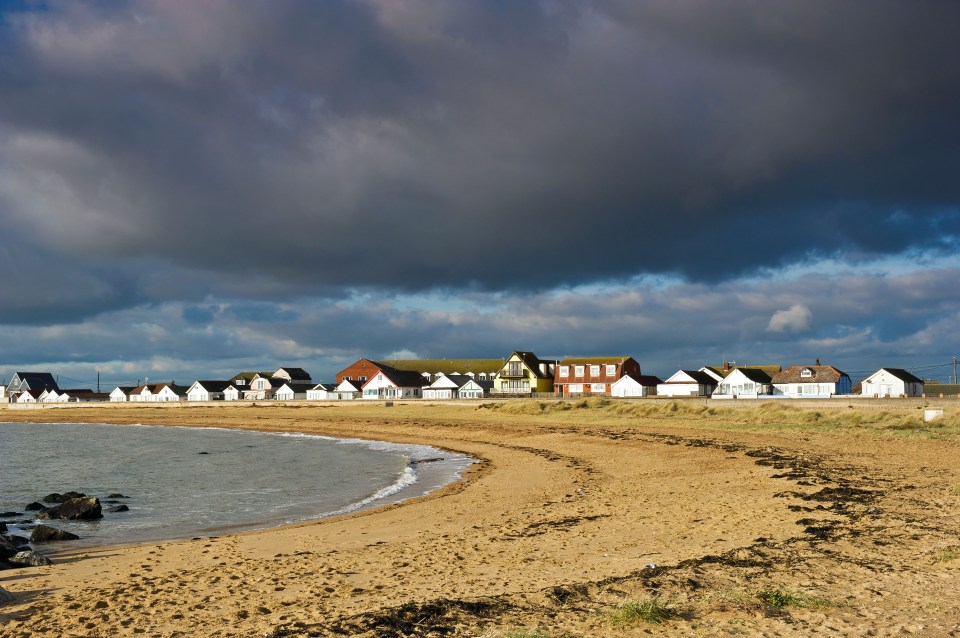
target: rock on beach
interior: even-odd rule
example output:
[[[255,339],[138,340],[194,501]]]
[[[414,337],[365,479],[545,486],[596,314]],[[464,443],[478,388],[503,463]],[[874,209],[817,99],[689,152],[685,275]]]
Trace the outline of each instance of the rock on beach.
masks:
[[[96,520],[103,517],[101,505],[99,499],[95,497],[84,497],[70,499],[54,507],[38,512],[36,517],[40,519]]]

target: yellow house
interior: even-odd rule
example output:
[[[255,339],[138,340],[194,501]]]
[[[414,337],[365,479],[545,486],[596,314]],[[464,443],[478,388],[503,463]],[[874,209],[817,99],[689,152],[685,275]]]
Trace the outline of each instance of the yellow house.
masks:
[[[554,380],[554,371],[557,361],[553,360],[541,360],[532,352],[515,351],[506,361],[494,377],[492,394],[517,395],[549,394],[553,392]]]

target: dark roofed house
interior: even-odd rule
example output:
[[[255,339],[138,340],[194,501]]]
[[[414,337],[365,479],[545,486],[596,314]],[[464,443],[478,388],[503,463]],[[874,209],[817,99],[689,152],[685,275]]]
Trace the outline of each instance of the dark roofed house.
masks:
[[[657,395],[674,397],[695,396],[711,396],[718,383],[717,378],[704,370],[679,370],[663,383],[658,384],[656,391]]]
[[[216,380],[198,380],[193,383],[187,391],[187,401],[203,401],[224,400],[224,393],[228,387],[232,385],[230,381]]]
[[[403,371],[387,368],[379,371],[376,375],[369,379],[362,385],[363,399],[421,399],[425,378],[420,372],[412,371]]]
[[[730,398],[756,398],[771,395],[773,390],[771,374],[767,373],[775,368],[779,373],[779,366],[745,366],[730,369],[723,380],[717,387],[711,396],[715,398],[725,399]]]
[[[496,394],[519,395],[545,394],[553,392],[555,369],[558,362],[554,360],[541,359],[532,352],[524,351],[515,351],[502,364],[494,379],[492,393]]]
[[[829,398],[836,395],[846,395],[852,392],[852,382],[849,376],[845,373],[832,366],[817,365],[810,366],[793,366],[773,375],[772,380],[775,396],[783,396],[793,398]]]
[[[45,390],[56,390],[58,393],[60,389],[52,374],[45,372],[15,372],[7,388],[7,392],[12,401],[16,401],[16,396],[28,390],[36,390],[42,392]]]
[[[924,381],[906,370],[895,368],[882,368],[861,382],[862,390],[862,396],[882,398],[893,397],[919,397],[924,395]]]
[[[283,379],[289,382],[302,384],[305,383],[312,383],[311,375],[302,368],[288,367],[281,367],[271,375],[275,378]]]

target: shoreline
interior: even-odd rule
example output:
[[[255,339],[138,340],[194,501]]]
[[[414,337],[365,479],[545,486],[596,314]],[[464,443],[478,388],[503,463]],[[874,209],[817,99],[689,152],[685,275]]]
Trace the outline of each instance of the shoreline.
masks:
[[[50,567],[0,572],[0,584],[18,597],[0,610],[3,635],[104,635],[211,636],[453,635],[500,636],[536,628],[542,636],[631,635],[649,626],[617,626],[611,613],[629,601],[656,597],[678,612],[656,630],[663,635],[729,635],[728,629],[799,637],[826,623],[841,633],[862,634],[868,629],[947,632],[960,628],[960,561],[934,560],[933,553],[957,545],[960,472],[954,468],[959,448],[954,427],[874,432],[868,426],[832,431],[807,423],[813,411],[778,412],[776,428],[763,423],[763,408],[699,414],[679,412],[638,416],[588,409],[526,414],[461,405],[359,406],[350,409],[247,407],[179,411],[181,425],[225,423],[241,429],[288,430],[429,445],[481,458],[460,480],[423,497],[342,516],[209,539],[106,548],[79,552]],[[87,420],[91,410],[0,411],[1,420]],[[757,596],[764,591],[790,592],[822,603],[773,609]],[[139,422],[168,420],[170,411],[135,408]],[[96,420],[129,418],[115,408],[101,411]]]
[[[402,473],[386,477],[391,481],[370,493],[356,496],[354,500],[323,506],[318,503],[309,511],[262,513],[249,520],[224,520],[221,525],[212,521],[192,526],[190,516],[180,516],[172,526],[170,517],[152,516],[153,525],[142,522],[130,527],[125,514],[120,519],[102,519],[92,530],[83,525],[75,526],[66,521],[51,523],[54,527],[81,535],[77,541],[63,541],[37,544],[32,547],[53,560],[69,553],[100,548],[178,541],[192,538],[261,531],[320,520],[399,503],[422,496],[462,479],[463,473],[478,461],[468,456],[430,446],[406,443],[402,444],[351,437],[347,438],[295,431],[242,430],[211,425],[202,427],[178,426],[197,433],[213,431],[294,441],[317,441],[324,450],[329,446],[354,446],[399,457],[405,460]],[[72,437],[85,436],[84,426],[105,426],[110,438],[124,433],[108,428],[153,428],[171,433],[171,425],[148,425],[137,423],[106,424],[90,422],[64,424],[71,426]],[[7,519],[8,533],[29,536],[32,525],[51,522],[34,518],[35,512],[22,512],[15,522]],[[0,505],[0,510],[22,510],[24,503],[39,499],[38,492]],[[104,478],[118,492],[142,494],[146,486],[120,485]],[[261,505],[281,510],[285,509],[282,500]],[[282,483],[256,484],[261,488],[282,488]],[[305,461],[312,452],[308,447],[298,452]],[[136,445],[139,437],[123,441],[125,446]],[[188,435],[189,445],[203,445]],[[33,519],[26,530],[22,528],[25,519]],[[15,423],[0,421],[0,428]],[[206,505],[216,509],[220,503],[213,502]],[[70,475],[61,467],[59,475]],[[48,484],[42,493],[49,492],[52,486]],[[102,499],[111,489],[98,494]],[[21,441],[27,431],[20,429]],[[112,530],[113,524],[119,524],[118,530]],[[263,445],[251,439],[246,442]],[[137,504],[146,507],[146,501]],[[141,506],[140,516],[145,515]]]

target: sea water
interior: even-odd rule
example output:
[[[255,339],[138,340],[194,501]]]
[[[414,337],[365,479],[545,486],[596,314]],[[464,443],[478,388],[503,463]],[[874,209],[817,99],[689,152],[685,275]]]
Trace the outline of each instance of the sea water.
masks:
[[[396,502],[426,493],[454,480],[474,461],[468,457],[425,446],[405,445],[293,433],[268,433],[223,429],[132,425],[0,423],[0,512],[18,513],[1,519],[10,534],[29,536],[31,526],[38,522],[24,506],[54,492],[76,491],[100,498],[105,515],[98,521],[38,521],[77,534],[81,540],[46,544],[43,551],[217,535],[228,532],[264,528],[355,511],[360,508]],[[130,511],[111,513],[106,509],[124,504]],[[123,494],[115,503],[106,503],[110,494]]]

